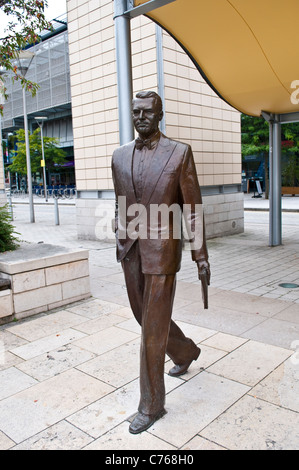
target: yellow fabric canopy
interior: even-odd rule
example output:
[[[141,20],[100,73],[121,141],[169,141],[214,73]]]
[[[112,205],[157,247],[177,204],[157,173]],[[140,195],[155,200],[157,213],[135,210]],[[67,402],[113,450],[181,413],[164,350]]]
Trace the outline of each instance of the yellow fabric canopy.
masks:
[[[177,0],[150,12],[147,16],[157,23],[176,39],[189,55],[203,76],[216,92],[220,96],[233,107],[248,115],[260,116],[262,111],[278,114],[299,112],[299,67],[298,54],[299,32],[299,0]],[[140,6],[150,0],[134,0],[134,6]]]

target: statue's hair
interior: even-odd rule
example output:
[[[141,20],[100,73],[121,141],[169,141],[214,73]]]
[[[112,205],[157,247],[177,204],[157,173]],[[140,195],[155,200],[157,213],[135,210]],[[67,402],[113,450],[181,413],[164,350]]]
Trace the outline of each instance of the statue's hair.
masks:
[[[161,98],[156,92],[152,91],[141,91],[136,94],[136,98],[143,99],[150,98],[154,98],[156,102],[156,104],[159,110],[159,112],[163,110],[163,106]]]

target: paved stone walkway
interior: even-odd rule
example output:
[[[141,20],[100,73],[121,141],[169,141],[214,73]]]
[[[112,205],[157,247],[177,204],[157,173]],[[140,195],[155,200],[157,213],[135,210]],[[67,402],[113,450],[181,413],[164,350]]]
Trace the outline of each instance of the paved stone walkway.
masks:
[[[245,213],[245,234],[208,241],[212,273],[208,311],[202,309],[200,286],[196,278],[196,271],[188,252],[184,252],[182,269],[179,275],[173,316],[184,331],[200,345],[203,352],[184,377],[172,378],[167,373],[173,364],[166,359],[165,378],[167,391],[166,406],[167,414],[145,433],[135,436],[128,432],[130,417],[136,412],[139,396],[139,358],[140,332],[129,307],[122,272],[115,260],[115,246],[98,242],[76,240],[74,222],[70,217],[71,206],[61,210],[61,226],[49,228],[50,223],[37,208],[37,221],[33,229],[19,206],[15,206],[15,225],[27,241],[48,241],[55,233],[55,240],[68,246],[83,246],[90,249],[91,298],[87,301],[0,327],[0,449],[55,449],[149,450],[187,450],[298,449],[299,373],[299,289],[286,289],[279,286],[282,282],[299,283],[298,256],[299,251],[298,228],[299,214],[293,213],[284,228],[284,245],[272,249],[267,246],[267,226],[261,213]]]

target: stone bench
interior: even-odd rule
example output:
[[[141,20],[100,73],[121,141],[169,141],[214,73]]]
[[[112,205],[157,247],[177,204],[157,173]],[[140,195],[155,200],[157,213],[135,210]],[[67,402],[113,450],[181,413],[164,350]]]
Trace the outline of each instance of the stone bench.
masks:
[[[89,255],[87,250],[75,250],[57,246],[44,244],[25,244],[15,251],[0,254],[0,276],[2,285],[7,287],[0,292],[0,322],[8,321],[14,318],[18,319],[57,308],[90,297],[89,263],[88,259]],[[6,288],[10,285],[10,289]]]

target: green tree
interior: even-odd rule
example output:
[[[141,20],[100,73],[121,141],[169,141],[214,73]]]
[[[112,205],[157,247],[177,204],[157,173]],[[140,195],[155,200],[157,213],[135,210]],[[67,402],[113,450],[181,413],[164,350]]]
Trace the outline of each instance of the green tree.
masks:
[[[297,187],[299,184],[299,160],[298,156],[294,154],[295,155],[291,155],[289,159],[285,163],[283,167],[282,174],[282,184],[283,186],[292,187]]]
[[[15,250],[18,246],[19,240],[15,235],[19,235],[15,231],[14,227],[11,223],[11,217],[8,211],[7,205],[0,207],[0,252],[11,251]]]
[[[290,123],[292,124],[287,125],[284,131],[284,135],[287,140],[282,146],[286,147],[285,152],[288,152],[288,158],[285,158],[282,167],[282,182],[283,186],[290,186],[295,187],[299,185],[299,135],[298,130],[299,124],[295,123]]]
[[[46,164],[46,168],[49,170],[55,169],[55,165],[63,165],[66,161],[66,154],[59,146],[59,141],[55,138],[45,136],[43,139],[44,145],[44,151]],[[15,172],[21,175],[27,175],[26,155],[25,132],[23,129],[19,129],[16,133],[16,143],[17,149],[14,153],[13,162],[10,167],[10,171]],[[29,134],[29,142],[31,162],[31,169],[33,173],[41,171],[42,145],[40,133],[40,129],[38,128],[31,134]]]
[[[257,118],[249,116],[242,114],[241,117],[242,146],[242,159],[246,156],[255,155],[262,156],[264,160],[265,180],[265,197],[268,198],[269,190],[269,178],[268,174],[269,156],[269,124],[262,118]]]
[[[15,61],[20,51],[29,45],[32,45],[40,41],[39,34],[44,30],[52,30],[52,24],[45,19],[44,9],[47,5],[47,0],[42,1],[36,0],[0,0],[0,11],[6,15],[8,22],[6,28],[1,32],[0,45],[0,67],[2,70],[13,71],[13,80],[20,80],[23,87],[32,92],[33,96],[36,92],[39,85],[23,77],[18,68]],[[6,87],[2,86],[0,91],[6,98]],[[0,112],[3,113],[3,105],[0,104]]]
[[[267,122],[262,118],[257,118],[249,116],[242,114],[241,119],[242,145],[242,155],[246,156],[251,155],[259,155],[269,153],[269,126]]]

